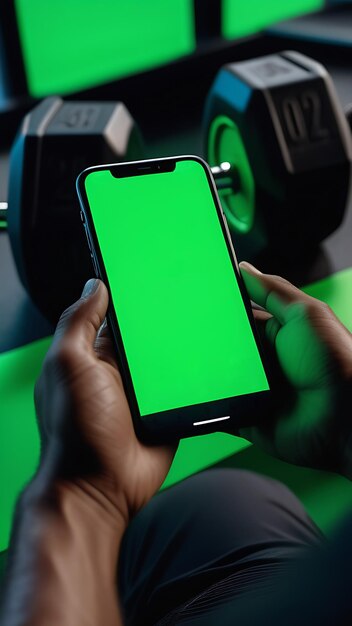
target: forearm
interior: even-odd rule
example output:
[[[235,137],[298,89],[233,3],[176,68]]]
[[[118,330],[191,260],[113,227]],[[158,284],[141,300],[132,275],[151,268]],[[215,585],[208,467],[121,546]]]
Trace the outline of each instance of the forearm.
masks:
[[[116,576],[119,547],[124,530],[123,520],[116,514],[115,507],[90,485],[56,482],[42,490],[32,483],[22,496],[19,507],[4,598],[1,624],[8,626],[89,626],[106,626],[122,624],[117,595]]]

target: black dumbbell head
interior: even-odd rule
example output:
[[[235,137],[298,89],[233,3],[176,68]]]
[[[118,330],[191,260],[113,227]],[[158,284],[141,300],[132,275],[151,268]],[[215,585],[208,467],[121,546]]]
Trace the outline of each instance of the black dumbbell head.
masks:
[[[211,166],[227,161],[238,168],[239,190],[222,189],[220,194],[239,257],[255,260],[269,250],[278,252],[281,256],[289,256],[299,247],[301,253],[317,246],[319,242],[338,227],[343,218],[349,186],[352,152],[350,131],[330,77],[322,65],[297,52],[284,52],[225,66],[218,73],[207,99],[204,118],[205,152]]]
[[[56,322],[61,312],[78,297],[86,279],[92,276],[93,272],[80,218],[80,210],[75,188],[76,177],[85,168],[92,165],[137,159],[144,156],[140,134],[133,119],[124,105],[118,102],[66,102],[56,96],[44,100],[25,117],[12,149],[10,163],[8,226],[13,252],[20,277],[31,298],[49,320]]]

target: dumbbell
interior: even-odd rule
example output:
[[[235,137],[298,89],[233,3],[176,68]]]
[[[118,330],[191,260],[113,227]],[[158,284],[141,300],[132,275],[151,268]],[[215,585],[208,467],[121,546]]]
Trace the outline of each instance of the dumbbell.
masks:
[[[269,252],[282,258],[291,259],[306,254],[340,225],[344,214],[351,172],[351,137],[349,128],[329,75],[322,65],[296,52],[284,52],[223,67],[217,75],[206,102],[204,117],[205,156],[211,166],[238,257],[255,262]],[[59,98],[47,98],[25,117],[11,153],[10,166],[8,229],[19,275],[31,298],[49,320],[56,322],[62,310],[78,297],[82,284],[92,274],[91,262],[80,221],[74,179],[83,168],[96,164],[144,158],[143,143],[136,124],[122,103],[66,102]]]
[[[75,183],[77,175],[85,168],[92,165],[142,158],[144,150],[140,134],[134,121],[124,105],[119,102],[67,102],[58,97],[52,97],[44,100],[25,116],[11,150],[7,219],[7,225],[14,257],[21,281],[39,310],[54,324],[62,311],[78,297],[83,284],[92,274],[91,260],[80,220],[79,202],[76,196]]]
[[[203,129],[205,141],[204,151],[206,159],[212,167],[225,161],[227,172],[218,167],[216,176],[221,178],[219,193],[238,257],[254,262],[268,254],[287,260],[310,254],[319,243],[339,226],[344,216],[351,177],[352,143],[350,129],[328,72],[321,64],[297,52],[283,52],[224,66],[217,75],[207,98],[204,114]]]

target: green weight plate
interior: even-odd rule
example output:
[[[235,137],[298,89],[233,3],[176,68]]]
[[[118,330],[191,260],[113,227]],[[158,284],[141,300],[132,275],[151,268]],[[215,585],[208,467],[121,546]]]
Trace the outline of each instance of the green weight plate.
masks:
[[[227,220],[231,229],[244,234],[250,231],[253,225],[255,214],[255,183],[243,141],[237,125],[229,118],[225,116],[218,116],[212,122],[209,130],[208,139],[208,161],[210,166],[219,165],[224,162],[228,162],[236,167],[240,180],[240,188],[237,192],[230,188],[219,190],[219,194]]]

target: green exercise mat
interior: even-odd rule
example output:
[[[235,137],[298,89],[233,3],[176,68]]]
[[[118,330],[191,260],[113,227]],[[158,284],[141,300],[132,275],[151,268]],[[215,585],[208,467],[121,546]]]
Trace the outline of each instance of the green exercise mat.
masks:
[[[33,399],[34,383],[39,373],[44,356],[50,343],[50,337],[7,352],[0,354],[0,396],[1,400],[0,421],[0,552],[7,547],[14,505],[18,494],[35,470],[39,453],[39,441]]]
[[[49,337],[28,345],[0,354],[0,390],[1,404],[0,427],[0,552],[8,547],[12,515],[17,496],[34,472],[38,461],[39,443],[33,401],[34,383],[40,371],[42,361],[50,343]],[[352,489],[349,483],[341,478],[288,465],[272,459],[249,444],[245,440],[221,433],[182,440],[172,466],[163,486],[167,487],[198,471],[220,462],[233,466],[248,467],[277,477],[286,482],[301,499],[316,522],[326,531],[333,522],[349,505],[352,500]],[[352,267],[311,285],[306,288],[307,293],[326,301],[346,326],[352,330],[352,314],[350,307],[352,288]]]

